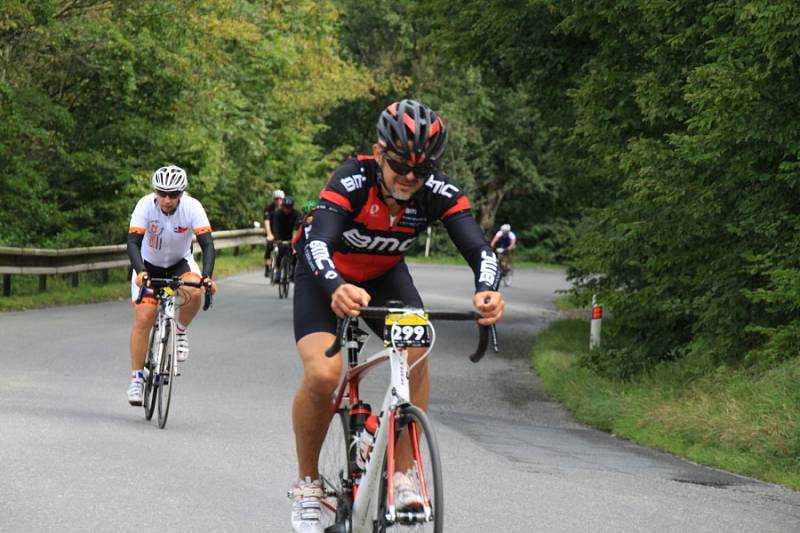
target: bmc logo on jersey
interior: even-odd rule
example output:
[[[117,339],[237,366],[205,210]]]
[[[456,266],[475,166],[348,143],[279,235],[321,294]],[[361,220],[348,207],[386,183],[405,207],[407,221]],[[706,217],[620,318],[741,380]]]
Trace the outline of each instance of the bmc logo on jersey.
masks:
[[[377,236],[371,237],[366,235],[362,235],[357,229],[353,228],[343,233],[343,237],[346,242],[355,248],[366,250],[372,250],[384,252],[406,252],[412,245],[416,238],[414,237],[402,240],[392,237],[385,237]]]
[[[348,192],[352,192],[357,189],[361,188],[366,178],[360,174],[355,175],[346,177],[341,179],[342,184]]]
[[[436,180],[432,174],[424,185],[432,189],[434,193],[440,194],[448,198],[453,198],[453,192],[457,192],[459,191],[458,187],[452,184],[446,183],[442,180]]]

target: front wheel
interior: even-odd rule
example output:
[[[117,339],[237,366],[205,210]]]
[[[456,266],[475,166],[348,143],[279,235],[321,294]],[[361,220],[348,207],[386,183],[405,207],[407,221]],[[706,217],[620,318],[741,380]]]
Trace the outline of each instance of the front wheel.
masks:
[[[411,466],[405,471],[407,465],[396,465],[398,471],[404,471],[409,476],[424,503],[423,507],[406,510],[399,510],[393,523],[388,515],[388,499],[386,482],[388,478],[387,465],[385,460],[378,495],[378,508],[374,528],[374,532],[424,532],[439,533],[443,532],[444,514],[443,482],[438,444],[430,420],[425,412],[413,405],[403,407],[397,416],[395,436],[397,446],[405,440],[410,446],[413,456]]]
[[[279,298],[287,298],[289,293],[290,279],[291,260],[286,253],[281,261],[279,279]]]
[[[271,254],[270,266],[270,284],[275,285],[277,281],[279,269],[277,263],[278,252],[277,247],[277,243],[273,247]]]
[[[156,376],[158,372],[158,357],[160,346],[157,334],[157,326],[154,326],[150,332],[148,344],[148,349],[145,362],[145,382],[143,403],[146,420],[151,420],[156,406],[156,391],[157,389]]]
[[[158,402],[158,424],[160,428],[164,428],[168,417],[173,387],[177,373],[176,350],[176,342],[173,323],[170,320],[165,327],[165,343],[162,350],[161,362],[156,375],[159,381],[157,390]]]
[[[505,287],[510,287],[512,282],[513,276],[513,267],[509,264],[506,268],[504,272],[502,277],[503,283]]]
[[[351,465],[349,451],[349,410],[345,408],[339,410],[332,416],[327,433],[320,452],[318,469],[324,495],[322,502],[323,506],[323,527],[334,527],[331,531],[349,532],[350,528],[350,517],[352,502],[352,484],[350,479]]]

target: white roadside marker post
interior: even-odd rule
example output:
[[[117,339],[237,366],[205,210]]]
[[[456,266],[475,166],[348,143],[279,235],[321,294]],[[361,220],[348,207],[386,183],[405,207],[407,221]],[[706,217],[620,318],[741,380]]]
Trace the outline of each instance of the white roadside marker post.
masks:
[[[598,304],[596,295],[593,295],[592,304],[592,314],[590,330],[590,349],[594,349],[600,346],[601,336],[602,312],[602,305]]]

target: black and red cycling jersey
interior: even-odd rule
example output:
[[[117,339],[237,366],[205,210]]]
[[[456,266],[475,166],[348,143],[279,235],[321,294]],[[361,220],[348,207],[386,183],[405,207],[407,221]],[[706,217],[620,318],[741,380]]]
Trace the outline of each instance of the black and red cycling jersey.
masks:
[[[344,282],[362,282],[376,278],[386,273],[401,261],[420,233],[436,220],[441,220],[454,243],[474,271],[476,291],[496,290],[499,282],[497,260],[470,211],[470,204],[464,192],[445,174],[437,170],[430,175],[422,186],[395,217],[390,216],[388,207],[383,199],[378,180],[380,168],[372,156],[361,156],[345,161],[332,175],[320,195],[311,223],[306,223],[298,246],[305,261],[329,295]]]

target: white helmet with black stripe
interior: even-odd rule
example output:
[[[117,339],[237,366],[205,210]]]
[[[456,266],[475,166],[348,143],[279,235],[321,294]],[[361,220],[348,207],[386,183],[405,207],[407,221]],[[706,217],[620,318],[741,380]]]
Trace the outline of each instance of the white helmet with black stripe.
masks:
[[[188,182],[186,172],[180,167],[173,165],[169,165],[156,170],[152,177],[152,185],[153,189],[167,192],[182,191],[186,189]]]

